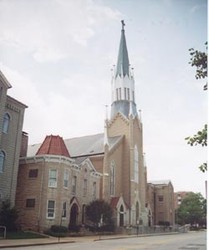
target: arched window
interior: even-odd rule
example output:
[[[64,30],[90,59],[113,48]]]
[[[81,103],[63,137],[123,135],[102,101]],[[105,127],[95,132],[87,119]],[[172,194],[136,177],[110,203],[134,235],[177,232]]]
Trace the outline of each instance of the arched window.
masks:
[[[135,144],[134,153],[134,180],[137,184],[139,181],[139,166],[138,162],[139,164],[138,159],[139,161],[138,157],[139,156],[138,154],[138,150],[136,145]]]
[[[0,151],[0,173],[2,173],[4,169],[5,157],[5,153],[2,151]]]
[[[86,206],[87,205],[83,204],[82,209],[82,224],[85,224],[85,216],[86,210]]]
[[[3,121],[3,125],[2,129],[3,133],[8,133],[10,120],[10,117],[8,113],[5,113],[4,116]]]
[[[120,227],[123,227],[124,225],[124,208],[122,204],[120,207],[120,212],[119,223]]]
[[[137,200],[136,205],[136,224],[139,224],[139,204]]]
[[[114,196],[115,192],[115,166],[113,161],[112,160],[110,167],[110,195],[113,196]]]

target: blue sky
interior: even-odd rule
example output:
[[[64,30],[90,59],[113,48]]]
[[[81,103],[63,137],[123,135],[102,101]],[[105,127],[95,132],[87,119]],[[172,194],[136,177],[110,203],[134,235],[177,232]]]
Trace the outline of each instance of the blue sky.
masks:
[[[144,148],[148,170],[148,180],[170,179],[176,191],[184,190],[205,193],[204,182],[207,176],[198,170],[198,166],[207,159],[206,149],[199,147],[191,147],[187,145],[184,139],[187,135],[192,135],[207,122],[207,92],[203,91],[204,81],[197,81],[194,76],[196,71],[188,63],[190,58],[188,49],[192,47],[199,50],[205,50],[204,44],[207,39],[207,1],[202,0],[61,0],[0,0],[0,68],[14,88],[9,90],[8,94],[29,106],[25,113],[24,130],[29,133],[29,140],[30,144],[42,142],[46,135],[53,134],[68,138],[103,132],[105,112],[105,105],[111,105],[111,68],[116,62],[119,45],[121,25],[120,20],[124,19],[126,24],[125,30],[130,62],[134,68],[137,108],[142,110],[142,117],[144,132]]]

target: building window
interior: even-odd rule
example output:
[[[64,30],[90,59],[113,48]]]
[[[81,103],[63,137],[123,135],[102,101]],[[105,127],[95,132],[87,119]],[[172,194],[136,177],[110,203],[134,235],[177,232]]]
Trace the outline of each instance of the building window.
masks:
[[[37,178],[38,174],[38,169],[30,169],[29,172],[29,178]]]
[[[119,97],[118,93],[118,89],[116,89],[116,100],[120,99],[119,98],[118,95]]]
[[[119,88],[119,100],[121,100],[121,88]]]
[[[62,212],[62,218],[66,218],[67,212],[67,203],[65,202],[63,203]]]
[[[56,218],[55,217],[55,201],[53,200],[48,200],[47,213],[47,218],[52,219]]]
[[[138,150],[136,145],[135,144],[134,153],[134,180],[137,184],[139,181],[139,169],[138,154]]]
[[[74,194],[76,194],[76,189],[77,177],[75,176],[73,176],[72,185],[72,194],[76,195]]]
[[[3,173],[4,169],[5,159],[5,155],[4,151],[0,151],[0,173]]]
[[[94,182],[93,185],[93,199],[96,199],[96,182]]]
[[[87,179],[84,179],[83,186],[83,196],[86,196],[87,194]]]
[[[3,133],[8,133],[10,120],[10,117],[8,113],[5,113],[4,116],[3,121],[3,125],[2,129]]]
[[[129,101],[130,99],[130,91],[128,87],[127,89],[127,97]]]
[[[86,180],[88,172],[86,168],[84,171],[84,177]]]
[[[132,99],[134,103],[135,101],[135,95],[133,90],[132,92]]]
[[[113,196],[114,196],[115,192],[115,166],[113,161],[111,162],[110,171],[110,195]]]
[[[127,97],[127,88],[124,88],[124,98],[126,101]]]
[[[35,206],[35,199],[26,199],[26,207],[29,208],[34,208]]]
[[[158,201],[161,202],[165,201],[164,200],[163,196],[161,195],[158,196]]]
[[[69,170],[67,169],[65,169],[64,174],[64,183],[63,184],[65,188],[68,188],[69,176]]]
[[[83,204],[82,209],[82,224],[85,224],[85,218],[86,210],[86,206],[87,205]]]
[[[49,182],[48,186],[51,187],[57,187],[57,170],[55,169],[50,169],[49,172]]]

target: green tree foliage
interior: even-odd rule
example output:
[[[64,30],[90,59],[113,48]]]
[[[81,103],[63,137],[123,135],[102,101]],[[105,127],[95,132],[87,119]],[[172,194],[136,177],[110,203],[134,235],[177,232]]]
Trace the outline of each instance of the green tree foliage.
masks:
[[[205,43],[206,47],[206,52],[202,52],[194,49],[195,48],[191,48],[189,49],[191,57],[190,60],[189,65],[190,63],[192,67],[195,66],[196,68],[196,76],[195,74],[196,79],[203,79],[207,78],[208,74],[207,69],[207,42]],[[204,90],[207,90],[207,81],[206,84],[204,86]]]
[[[189,62],[191,65],[196,67],[196,76],[195,74],[196,79],[203,79],[207,78],[208,73],[207,70],[207,42],[205,43],[206,47],[206,52],[202,52],[197,50],[194,50],[194,48],[189,49],[191,57]],[[198,145],[207,146],[207,124],[205,124],[202,130],[199,130],[195,135],[184,138],[188,141],[186,142],[192,146],[195,145],[195,146]],[[199,167],[202,172],[208,171],[207,170],[207,163],[204,163]],[[207,90],[207,81],[203,88],[205,90]]]
[[[107,225],[112,223],[112,209],[109,203],[108,203],[103,200],[94,200],[86,206],[86,215],[89,220],[95,224],[93,225],[99,225],[99,223],[105,224]]]
[[[7,231],[15,231],[17,230],[16,221],[18,217],[18,212],[15,207],[11,207],[9,200],[5,200],[7,201],[3,201],[2,204],[0,211],[0,225],[5,226],[6,226]]]
[[[180,206],[177,210],[177,216],[176,221],[177,223],[182,225],[187,224],[195,225],[196,224],[202,225],[206,225],[206,199],[199,193],[189,193],[183,200]]]

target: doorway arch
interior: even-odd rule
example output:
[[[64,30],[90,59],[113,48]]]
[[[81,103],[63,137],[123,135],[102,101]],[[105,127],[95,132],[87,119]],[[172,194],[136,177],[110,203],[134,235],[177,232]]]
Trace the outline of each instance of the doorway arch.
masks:
[[[70,226],[74,226],[77,225],[78,211],[78,207],[76,203],[74,203],[71,208],[70,213],[70,220],[69,224]]]

